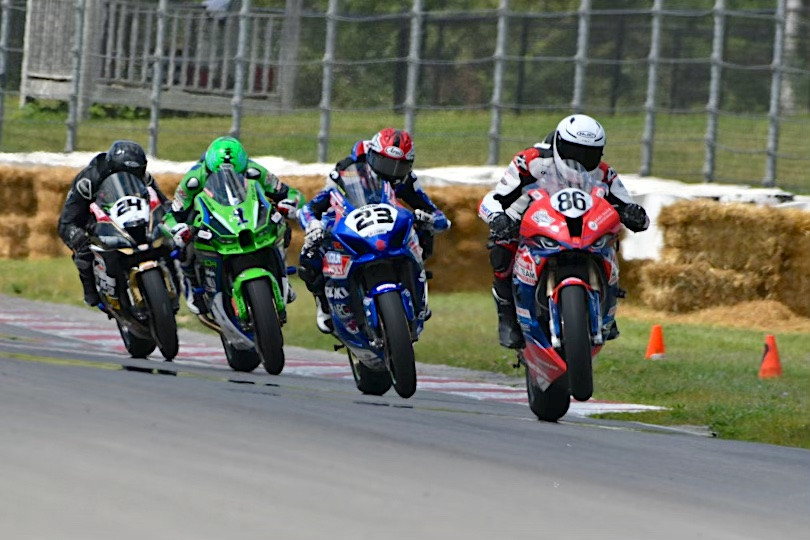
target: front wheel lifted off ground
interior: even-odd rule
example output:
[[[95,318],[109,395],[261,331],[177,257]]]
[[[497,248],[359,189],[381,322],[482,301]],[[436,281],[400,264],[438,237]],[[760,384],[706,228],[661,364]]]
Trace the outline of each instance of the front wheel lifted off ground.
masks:
[[[270,374],[277,375],[282,372],[285,362],[283,346],[283,338],[270,283],[267,279],[254,279],[244,283],[246,300],[253,328],[256,347],[266,370]]]
[[[416,377],[415,360],[409,327],[399,291],[389,291],[377,296],[377,303],[384,341],[385,358],[395,390],[402,398],[410,398],[416,391]]]

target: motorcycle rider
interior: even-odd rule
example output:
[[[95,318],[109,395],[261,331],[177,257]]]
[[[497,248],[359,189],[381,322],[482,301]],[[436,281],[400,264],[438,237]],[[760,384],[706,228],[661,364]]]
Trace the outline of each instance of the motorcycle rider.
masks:
[[[164,224],[169,231],[177,248],[181,250],[180,260],[184,278],[184,287],[187,306],[192,313],[197,314],[207,311],[203,297],[204,289],[201,287],[194,268],[194,250],[191,241],[191,230],[187,222],[192,212],[194,197],[203,190],[209,174],[219,171],[223,164],[230,164],[236,173],[244,175],[246,179],[258,181],[268,198],[274,202],[279,212],[289,220],[294,221],[304,201],[302,194],[296,189],[280,181],[277,176],[249,157],[241,142],[234,137],[224,136],[212,141],[201,158],[182,178],[175,191],[171,209],[164,218]],[[282,262],[286,259],[286,249],[289,245],[291,230],[287,227],[282,247],[278,246]],[[289,286],[287,302],[292,302],[295,298],[295,292]]]
[[[58,221],[58,234],[63,241],[73,252],[73,260],[78,270],[83,289],[85,304],[101,307],[101,300],[96,287],[93,269],[94,256],[90,249],[90,240],[87,229],[90,222],[90,206],[94,201],[104,179],[113,174],[120,172],[129,172],[143,180],[146,185],[154,189],[162,203],[167,200],[150,174],[146,171],[147,159],[143,148],[137,143],[131,140],[115,140],[107,151],[98,154],[74,177]]]
[[[412,137],[407,131],[385,127],[369,140],[360,140],[355,143],[349,156],[338,162],[327,178],[325,187],[304,206],[299,213],[299,221],[306,234],[299,261],[299,275],[316,299],[316,324],[322,333],[332,333],[332,322],[324,289],[325,281],[322,271],[323,250],[320,246],[328,232],[321,218],[330,208],[331,193],[343,191],[341,172],[354,164],[367,181],[372,183],[386,181],[391,184],[399,201],[406,203],[413,209],[416,221],[416,228],[424,262],[432,253],[434,232],[449,230],[451,223],[422,188],[412,168],[415,155]]]
[[[512,274],[514,258],[518,245],[518,233],[522,214],[526,207],[520,199],[522,194],[555,167],[555,160],[575,160],[609,188],[607,199],[618,211],[622,224],[633,232],[645,231],[651,223],[643,207],[635,203],[613,168],[601,160],[606,140],[605,130],[595,119],[583,114],[574,114],[563,119],[543,141],[516,153],[495,189],[486,194],[478,208],[479,217],[488,224],[490,231],[487,246],[494,275],[492,291],[498,315],[498,329],[500,345],[518,350],[525,345],[516,314],[512,288]],[[617,285],[609,287],[607,300],[609,311],[615,311],[619,296],[624,295]],[[615,323],[607,330],[606,339],[615,339],[620,334]]]

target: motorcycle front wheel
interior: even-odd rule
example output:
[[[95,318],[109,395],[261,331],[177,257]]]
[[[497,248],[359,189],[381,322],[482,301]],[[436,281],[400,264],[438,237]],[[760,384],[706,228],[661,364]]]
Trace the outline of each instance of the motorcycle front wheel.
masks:
[[[384,342],[386,364],[389,370],[394,388],[399,395],[404,398],[409,398],[416,392],[416,377],[415,360],[409,327],[399,291],[388,291],[377,296],[377,304],[381,323]]]
[[[277,375],[282,372],[285,362],[283,346],[283,337],[270,284],[267,279],[254,279],[244,283],[246,301],[251,320],[253,326],[256,348],[261,358],[266,371],[270,374]]]
[[[135,358],[145,358],[155,350],[156,344],[154,340],[150,338],[142,338],[137,336],[130,331],[118,321],[116,321],[125,348],[130,355]]]
[[[560,291],[561,338],[563,351],[562,355],[567,364],[571,393],[576,400],[583,401],[589,400],[593,393],[593,382],[588,300],[586,290],[579,286],[567,286]]]
[[[551,422],[555,422],[565,415],[569,408],[570,404],[570,396],[568,390],[568,377],[566,373],[559,379],[555,381],[544,391],[537,386],[532,379],[528,366],[525,366],[525,374],[528,400],[531,411],[541,420]]]
[[[261,358],[255,349],[240,350],[233,347],[229,344],[224,336],[220,335],[228,364],[234,371],[241,372],[251,372],[256,369],[261,362]]]
[[[166,360],[170,361],[177,355],[179,347],[176,322],[169,295],[162,272],[158,267],[144,271],[139,276],[141,291],[150,312],[150,328],[157,346]]]

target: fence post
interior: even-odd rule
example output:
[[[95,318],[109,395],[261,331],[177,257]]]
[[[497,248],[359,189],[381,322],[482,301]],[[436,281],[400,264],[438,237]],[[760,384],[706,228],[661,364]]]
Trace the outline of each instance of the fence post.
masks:
[[[66,123],[67,129],[67,136],[65,148],[64,152],[74,152],[76,144],[76,134],[78,125],[79,107],[79,95],[81,87],[82,58],[84,26],[85,0],[75,0],[75,17],[74,42],[72,50],[73,62],[73,69],[70,94],[68,116]]]
[[[232,101],[232,125],[230,131],[230,135],[236,138],[240,136],[243,106],[244,102],[246,58],[247,54],[250,29],[250,22],[251,4],[250,0],[242,0],[239,18],[239,32],[236,57],[234,88],[234,93]]]
[[[418,84],[419,72],[421,38],[422,34],[422,0],[413,0],[411,12],[409,52],[407,62],[408,62],[406,88],[406,93],[404,107],[405,111],[405,130],[409,132],[413,135],[415,123],[416,96]]]
[[[2,130],[4,122],[4,102],[6,91],[8,56],[8,51],[9,29],[11,14],[11,0],[2,0],[2,23],[0,23],[0,148],[2,148]]]
[[[586,78],[587,52],[589,39],[590,20],[591,0],[581,0],[578,12],[578,20],[577,49],[575,59],[575,67],[574,90],[572,101],[572,108],[575,113],[579,113],[583,112],[583,102],[585,90]]]
[[[295,104],[294,100],[295,86],[298,70],[302,10],[302,0],[286,0],[284,19],[281,31],[280,60],[279,88],[281,107],[283,111],[291,111]]]
[[[775,28],[772,69],[771,90],[769,112],[769,127],[767,147],[767,159],[765,176],[762,183],[767,187],[775,187],[780,125],[780,100],[782,88],[783,55],[785,36],[785,14],[786,0],[778,0],[775,17]]]
[[[503,85],[505,57],[508,28],[509,0],[500,0],[498,15],[496,46],[494,53],[494,63],[493,90],[491,106],[491,123],[489,133],[489,153],[487,164],[492,165],[498,164],[500,140]]]
[[[717,134],[722,72],[725,26],[725,0],[715,0],[714,11],[714,29],[711,59],[711,68],[709,94],[707,106],[707,128],[705,138],[706,151],[703,172],[705,182],[713,182],[715,172]]]
[[[167,6],[169,0],[159,0],[157,11],[157,27],[155,48],[152,60],[152,66],[153,70],[152,77],[152,88],[150,98],[150,114],[148,152],[151,156],[157,156],[158,133],[160,110],[160,99],[162,87],[162,79],[163,53],[166,28]]]
[[[328,154],[328,144],[331,116],[331,104],[333,65],[335,46],[338,4],[338,0],[329,0],[326,21],[326,27],[325,48],[323,64],[323,70],[322,93],[320,105],[320,126],[318,136],[318,153],[317,158],[319,162],[326,162]]]
[[[645,103],[645,123],[642,138],[642,152],[640,176],[647,176],[651,174],[653,158],[656,114],[657,74],[660,57],[661,25],[663,0],[654,0],[652,11],[651,40],[648,58],[648,76],[647,91]]]

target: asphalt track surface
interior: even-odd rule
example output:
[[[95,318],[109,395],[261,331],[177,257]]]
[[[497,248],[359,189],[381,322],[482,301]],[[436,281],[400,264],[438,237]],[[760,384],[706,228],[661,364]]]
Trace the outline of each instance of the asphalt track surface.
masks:
[[[0,321],[0,539],[144,539],[310,539],[549,538],[645,538],[770,539],[805,538],[810,527],[810,451],[725,440],[570,415],[557,424],[537,422],[524,404],[481,400],[420,389],[412,399],[362,396],[349,379],[295,374],[235,374],[221,367],[131,359],[118,352],[94,349],[79,341]],[[86,317],[86,309],[47,307],[79,318]]]

